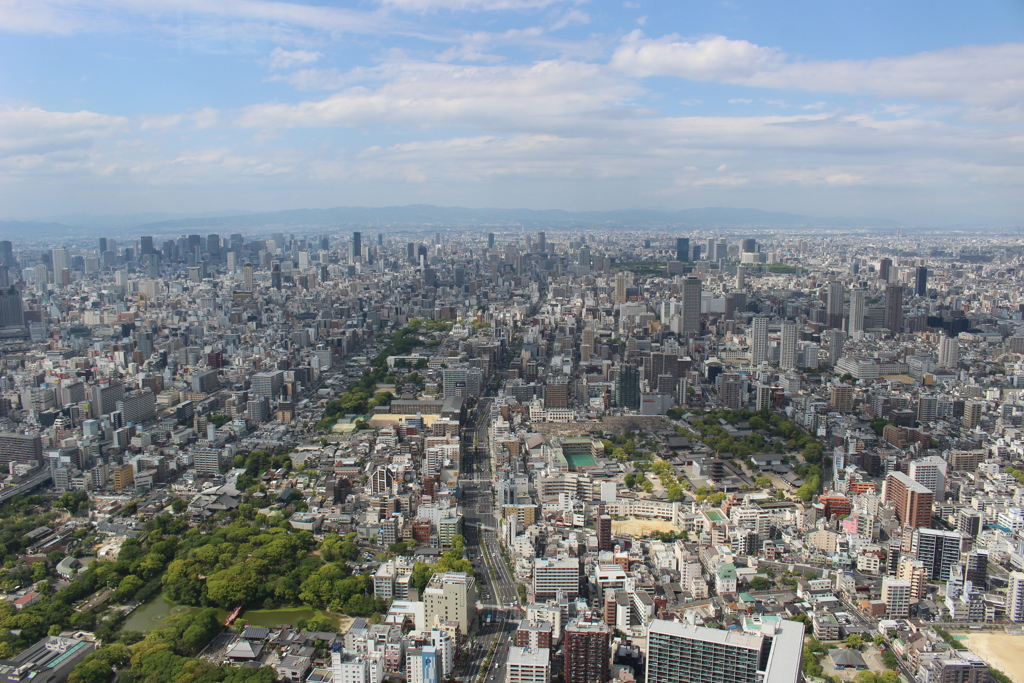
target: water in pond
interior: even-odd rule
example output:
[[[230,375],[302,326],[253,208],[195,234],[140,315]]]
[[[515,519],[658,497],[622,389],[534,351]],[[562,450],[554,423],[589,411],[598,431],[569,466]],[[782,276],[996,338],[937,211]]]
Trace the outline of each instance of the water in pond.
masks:
[[[198,612],[201,608],[176,605],[169,600],[161,592],[152,600],[138,607],[128,618],[123,625],[123,630],[147,632],[158,626],[162,622],[172,615],[180,615]]]
[[[176,605],[164,596],[162,591],[152,600],[140,606],[128,617],[123,626],[123,630],[148,632],[172,615],[180,615],[198,612],[202,608]],[[306,607],[297,607],[266,610],[245,610],[238,620],[254,626],[271,627],[284,624],[295,626],[300,619],[327,616],[325,612]],[[227,614],[226,610],[218,610],[218,619],[223,622]],[[336,623],[337,617],[329,617]]]

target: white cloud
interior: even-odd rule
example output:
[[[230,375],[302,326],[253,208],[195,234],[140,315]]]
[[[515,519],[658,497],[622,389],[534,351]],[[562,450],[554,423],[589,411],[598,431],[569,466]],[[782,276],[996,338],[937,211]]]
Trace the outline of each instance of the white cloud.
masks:
[[[699,81],[718,81],[756,87],[784,89],[792,88],[816,92],[838,92],[976,104],[998,109],[1017,106],[1024,98],[1024,43],[957,47],[905,56],[861,60],[801,61],[790,59],[780,48],[758,46],[747,41],[715,36],[689,42],[674,35],[649,40],[639,31],[634,31],[622,41],[610,61],[614,67],[633,76],[672,75]]]
[[[566,1],[564,0],[378,0],[381,4],[410,12],[423,12],[441,10],[493,11],[500,10],[525,10],[545,8],[551,5]]]
[[[271,52],[268,66],[272,69],[287,69],[299,65],[312,64],[319,60],[324,55],[322,53],[313,51],[301,50],[288,51],[278,47]]]
[[[375,33],[395,28],[395,21],[378,12],[367,12],[335,7],[267,0],[86,0],[5,0],[0,6],[0,31],[11,32],[67,35],[87,31],[119,31],[141,22],[158,25],[171,30],[202,32],[205,27],[192,23],[197,19],[219,22],[232,22],[231,27],[238,29],[234,35],[243,39],[249,26],[257,24],[267,27],[291,27],[331,33]],[[219,30],[226,28],[221,23]]]
[[[34,107],[0,109],[0,157],[23,155],[41,155],[85,149],[102,139],[126,130],[128,121],[125,117],[109,116],[88,111],[72,112],[53,112]]]
[[[353,87],[323,100],[289,104],[261,104],[244,108],[236,120],[241,127],[268,128],[352,126],[403,124],[414,127],[469,125],[499,130],[555,130],[578,125],[592,112],[608,112],[627,105],[641,90],[628,81],[609,73],[597,65],[573,61],[545,61],[526,66],[475,66],[414,62],[383,65],[377,69],[360,72],[360,77],[372,72],[384,83],[374,90],[363,86]],[[346,77],[338,74],[339,83]]]

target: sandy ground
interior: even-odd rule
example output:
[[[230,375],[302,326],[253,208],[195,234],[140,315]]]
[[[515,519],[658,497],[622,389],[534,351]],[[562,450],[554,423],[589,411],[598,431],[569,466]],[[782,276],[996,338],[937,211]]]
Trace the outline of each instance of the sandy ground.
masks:
[[[668,521],[656,519],[632,519],[619,521],[613,520],[612,525],[612,531],[613,535],[619,535],[630,536],[638,538],[646,536],[653,532],[678,532],[680,529]]]
[[[338,633],[344,634],[348,631],[355,619],[351,617],[344,615],[337,615],[332,613],[328,613],[332,616],[336,616],[339,621]]]
[[[983,659],[991,666],[1000,670],[1017,683],[1024,683],[1024,636],[1016,636],[1003,633],[971,633],[963,642],[968,648]]]

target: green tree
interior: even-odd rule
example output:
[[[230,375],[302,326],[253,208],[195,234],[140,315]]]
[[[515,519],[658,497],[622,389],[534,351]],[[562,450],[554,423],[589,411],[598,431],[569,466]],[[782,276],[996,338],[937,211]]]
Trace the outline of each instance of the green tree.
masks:
[[[755,591],[763,591],[768,590],[772,587],[772,583],[769,579],[762,577],[754,577],[749,583],[751,589]]]
[[[863,640],[862,635],[854,633],[847,636],[845,643],[848,648],[853,649],[860,649],[863,645]]]
[[[754,484],[759,488],[766,488],[772,484],[770,478],[763,476],[758,476]]]

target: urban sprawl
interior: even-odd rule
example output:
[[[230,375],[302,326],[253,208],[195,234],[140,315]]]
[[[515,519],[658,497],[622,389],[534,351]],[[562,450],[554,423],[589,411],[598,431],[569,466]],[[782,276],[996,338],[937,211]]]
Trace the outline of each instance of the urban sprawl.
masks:
[[[1015,235],[853,230],[550,228],[495,227],[293,227],[280,232],[50,239],[28,234],[0,246],[0,681],[95,683],[123,682],[496,683],[795,683],[799,681],[982,683],[1024,680],[1024,249]]]

